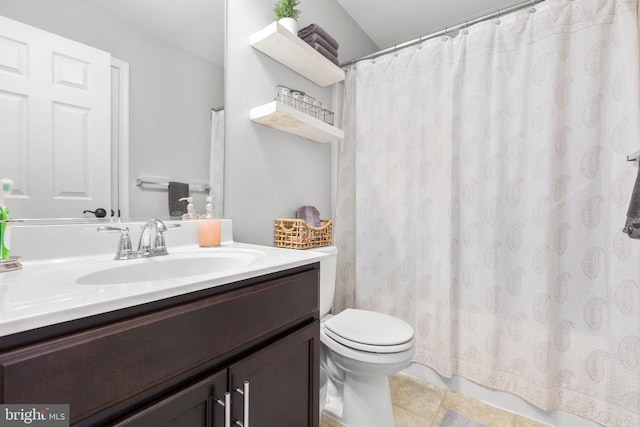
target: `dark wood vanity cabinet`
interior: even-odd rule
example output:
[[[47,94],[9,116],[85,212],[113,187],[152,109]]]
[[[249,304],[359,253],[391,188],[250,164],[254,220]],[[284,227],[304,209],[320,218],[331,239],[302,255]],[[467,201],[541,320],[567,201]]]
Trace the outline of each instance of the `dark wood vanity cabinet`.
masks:
[[[319,333],[318,304],[319,268],[318,263],[110,313],[15,335],[0,340],[0,401],[4,403],[65,403],[70,405],[72,426],[110,425],[125,426],[225,426],[225,394],[228,393],[230,425],[246,425],[245,414],[249,417],[249,427],[319,426]]]

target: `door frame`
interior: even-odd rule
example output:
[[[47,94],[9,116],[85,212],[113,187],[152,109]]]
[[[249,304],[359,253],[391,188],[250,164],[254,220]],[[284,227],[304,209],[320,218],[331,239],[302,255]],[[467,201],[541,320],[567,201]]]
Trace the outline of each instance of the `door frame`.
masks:
[[[111,92],[112,105],[117,105],[117,115],[112,113],[111,138],[112,147],[111,176],[111,205],[117,217],[129,217],[129,124],[129,63],[112,57],[111,60],[112,76],[114,72],[118,83],[116,87],[112,86]]]

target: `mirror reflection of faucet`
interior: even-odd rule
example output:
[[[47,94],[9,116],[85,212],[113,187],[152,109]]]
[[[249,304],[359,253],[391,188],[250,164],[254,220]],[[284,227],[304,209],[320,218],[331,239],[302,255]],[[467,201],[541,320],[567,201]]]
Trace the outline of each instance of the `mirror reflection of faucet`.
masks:
[[[145,258],[168,255],[164,234],[169,228],[176,228],[181,226],[178,224],[173,224],[168,227],[159,219],[152,218],[144,223],[142,226],[139,240],[137,250],[133,251],[128,227],[124,226],[120,227],[106,226],[97,227],[99,232],[120,232],[121,234],[117,250],[114,259],[119,260]]]
[[[195,212],[195,209],[193,203],[193,197],[183,197],[185,198],[180,198],[179,201],[187,201],[187,213],[181,216],[183,220],[198,219],[201,217]]]

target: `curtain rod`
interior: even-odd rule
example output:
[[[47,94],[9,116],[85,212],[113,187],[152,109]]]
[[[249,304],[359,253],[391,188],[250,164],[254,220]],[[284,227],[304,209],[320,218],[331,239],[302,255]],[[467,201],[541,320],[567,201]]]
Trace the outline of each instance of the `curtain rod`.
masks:
[[[358,62],[369,59],[374,59],[388,53],[397,51],[423,42],[430,39],[441,36],[487,20],[500,17],[529,7],[535,13],[535,5],[542,3],[547,0],[528,0],[513,5],[482,16],[450,27],[446,27],[442,30],[390,47],[359,58],[350,60],[340,65],[341,68],[347,67],[353,65]]]

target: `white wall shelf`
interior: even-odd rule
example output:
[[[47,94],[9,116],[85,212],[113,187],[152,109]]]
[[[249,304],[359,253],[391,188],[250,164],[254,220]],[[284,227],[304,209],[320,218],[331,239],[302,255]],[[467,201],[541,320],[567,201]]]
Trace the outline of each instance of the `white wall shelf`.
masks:
[[[345,72],[297,36],[286,29],[275,21],[266,27],[250,36],[250,42],[251,46],[291,69],[319,86],[324,87],[334,84],[345,79]]]
[[[250,109],[250,119],[255,122],[268,126],[293,134],[321,143],[327,143],[344,139],[344,131],[299,111],[280,102],[274,101],[267,104]]]

